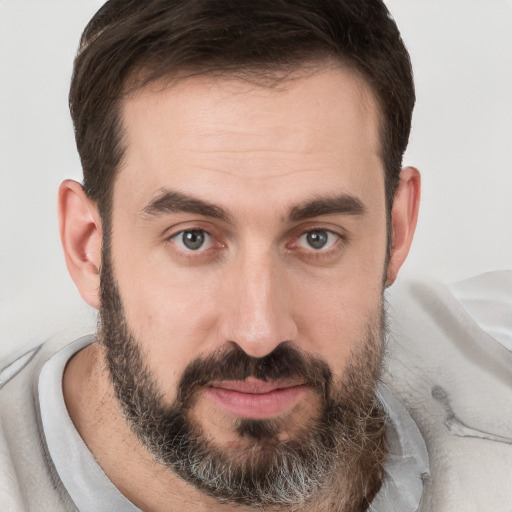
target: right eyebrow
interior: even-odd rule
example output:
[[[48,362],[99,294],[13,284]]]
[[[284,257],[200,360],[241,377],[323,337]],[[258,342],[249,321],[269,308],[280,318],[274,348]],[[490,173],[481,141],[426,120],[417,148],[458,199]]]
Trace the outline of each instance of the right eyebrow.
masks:
[[[166,189],[162,189],[159,194],[144,207],[142,211],[143,216],[148,217],[157,217],[167,213],[178,213],[183,212],[197,214],[203,216],[221,220],[228,222],[232,222],[232,217],[228,212],[219,206],[195,197],[176,191]]]

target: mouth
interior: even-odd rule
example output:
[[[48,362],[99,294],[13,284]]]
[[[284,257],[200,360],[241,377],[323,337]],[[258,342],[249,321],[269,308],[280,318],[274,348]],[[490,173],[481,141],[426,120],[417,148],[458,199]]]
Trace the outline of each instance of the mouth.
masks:
[[[271,381],[264,381],[253,378],[249,378],[244,381],[224,381],[214,384],[207,388],[206,395],[224,411],[241,418],[254,419],[266,419],[274,417],[289,410],[301,400],[307,392],[308,386],[301,382]]]

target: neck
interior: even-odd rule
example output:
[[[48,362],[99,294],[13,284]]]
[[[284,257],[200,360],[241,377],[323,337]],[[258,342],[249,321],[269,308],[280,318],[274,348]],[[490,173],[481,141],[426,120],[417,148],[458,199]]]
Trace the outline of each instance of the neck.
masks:
[[[230,512],[262,510],[269,511],[299,510],[305,512],[358,512],[366,509],[367,502],[354,505],[354,500],[347,490],[347,484],[341,475],[347,471],[332,472],[336,480],[325,486],[311,502],[294,507],[249,507],[236,504],[223,504],[199,491],[177,476],[165,466],[155,461],[152,455],[137,438],[124,418],[115,395],[104,361],[102,350],[97,344],[92,344],[76,354],[66,366],[63,381],[64,398],[70,416],[79,433],[105,474],[121,493],[136,506],[145,512],[158,512],[178,509],[184,512],[196,512],[207,511]],[[375,486],[374,495],[378,490],[379,484]]]

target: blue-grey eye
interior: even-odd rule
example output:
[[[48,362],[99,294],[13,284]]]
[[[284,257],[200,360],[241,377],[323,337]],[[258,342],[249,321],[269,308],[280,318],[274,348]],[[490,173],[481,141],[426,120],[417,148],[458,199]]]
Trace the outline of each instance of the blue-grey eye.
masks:
[[[182,249],[188,251],[196,251],[205,250],[212,246],[212,238],[205,230],[186,230],[178,233],[172,237],[175,244]]]
[[[301,235],[298,239],[297,245],[302,248],[307,249],[313,249],[317,251],[330,249],[329,248],[336,242],[339,237],[340,236],[328,230],[317,229],[307,232]]]

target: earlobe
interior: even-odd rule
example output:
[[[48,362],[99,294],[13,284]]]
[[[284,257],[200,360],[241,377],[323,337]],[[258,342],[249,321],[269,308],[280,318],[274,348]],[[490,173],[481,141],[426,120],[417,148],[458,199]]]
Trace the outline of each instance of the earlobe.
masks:
[[[97,309],[99,308],[99,293],[100,277],[99,272],[101,261],[101,246],[102,236],[100,216],[95,204],[87,196],[79,183],[71,180],[66,180],[61,185],[59,189],[58,207],[60,235],[68,270],[82,297],[88,304]]]
[[[417,222],[420,201],[421,183],[421,179],[419,171],[416,168],[410,167],[402,169],[399,186],[395,195],[391,216],[392,228],[392,244],[390,258],[387,271],[386,286],[391,285],[396,279],[398,272],[406,258],[412,242]]]

